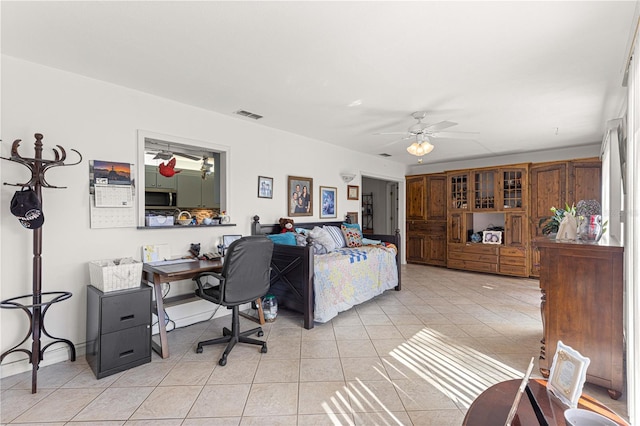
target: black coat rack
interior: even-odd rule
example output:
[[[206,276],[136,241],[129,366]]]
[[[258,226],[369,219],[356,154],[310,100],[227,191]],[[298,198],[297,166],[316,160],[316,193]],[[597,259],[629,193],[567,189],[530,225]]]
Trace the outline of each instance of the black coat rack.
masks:
[[[21,309],[28,315],[30,323],[30,328],[23,340],[12,348],[3,353],[0,358],[1,363],[8,354],[15,352],[23,352],[27,354],[32,365],[32,393],[37,393],[37,371],[45,350],[55,343],[66,343],[70,349],[70,360],[75,361],[76,356],[74,344],[66,339],[54,337],[47,332],[44,323],[44,316],[51,305],[71,297],[73,293],[61,291],[42,292],[42,226],[32,230],[33,234],[33,293],[0,301],[0,307],[6,309]],[[11,157],[0,157],[0,158],[22,164],[30,170],[31,178],[28,182],[15,184],[11,183],[4,183],[4,185],[23,187],[31,187],[42,204],[42,188],[54,188],[59,189],[66,188],[50,185],[45,178],[45,173],[51,168],[61,166],[70,166],[79,164],[82,160],[82,156],[78,151],[71,149],[80,157],[77,162],[69,164],[64,163],[67,157],[65,149],[57,144],[57,149],[53,148],[54,160],[47,160],[42,158],[42,145],[43,134],[35,133],[35,158],[22,157],[18,152],[21,139],[14,141],[11,150]],[[54,340],[43,347],[41,345],[41,338],[42,334]],[[30,351],[19,347],[31,337],[32,341]]]

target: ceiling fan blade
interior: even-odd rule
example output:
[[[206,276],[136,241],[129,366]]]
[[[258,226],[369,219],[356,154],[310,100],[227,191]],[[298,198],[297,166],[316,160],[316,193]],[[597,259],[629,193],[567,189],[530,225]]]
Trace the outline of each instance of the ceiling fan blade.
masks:
[[[170,160],[173,156],[173,154],[169,152],[164,151],[160,151],[153,157],[154,161],[155,159]]]
[[[463,139],[473,139],[479,136],[480,132],[450,132],[444,131],[446,132],[435,132],[428,135],[429,137],[438,138]]]
[[[436,132],[457,125],[458,123],[447,121],[442,121],[437,123],[426,126],[425,131],[428,132]]]
[[[202,159],[202,157],[178,152],[174,152],[173,155],[178,156],[189,159],[195,161],[201,161]]]
[[[392,141],[381,146],[379,147],[382,148],[387,147],[395,144],[399,142],[411,139],[415,137],[414,135],[408,135],[404,137],[399,139],[396,139]]]
[[[373,133],[373,135],[409,135],[411,134],[405,131],[406,132],[387,132]]]

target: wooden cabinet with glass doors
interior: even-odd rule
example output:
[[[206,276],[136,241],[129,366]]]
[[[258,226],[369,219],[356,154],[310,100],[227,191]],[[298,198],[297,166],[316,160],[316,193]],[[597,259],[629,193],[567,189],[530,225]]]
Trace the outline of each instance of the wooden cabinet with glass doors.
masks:
[[[447,173],[449,210],[447,227],[448,245],[447,266],[451,268],[504,274],[518,276],[529,276],[529,241],[528,222],[526,214],[528,197],[528,164],[516,164],[507,166],[455,171]],[[481,234],[485,227],[482,217],[489,215],[497,219],[502,234],[501,243],[496,245],[482,243],[472,239],[472,234]]]
[[[601,162],[596,158],[541,163],[528,163],[449,171],[437,174],[407,176],[407,261],[411,263],[445,264],[450,268],[489,272],[517,276],[539,276],[539,257],[537,249],[533,249],[530,243],[532,239],[541,236],[538,224],[541,218],[551,216],[550,207],[564,207],[565,202],[572,204],[584,199],[601,200]],[[488,225],[480,217],[499,215],[499,228],[503,225],[501,244],[494,245],[478,242],[477,235]],[[430,258],[441,259],[443,250],[447,259],[431,262]]]

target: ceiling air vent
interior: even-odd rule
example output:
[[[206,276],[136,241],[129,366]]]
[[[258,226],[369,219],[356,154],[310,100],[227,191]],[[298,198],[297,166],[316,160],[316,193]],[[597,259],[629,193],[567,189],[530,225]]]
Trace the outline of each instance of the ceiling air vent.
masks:
[[[378,156],[385,157],[390,157],[391,155],[387,153],[381,153],[377,155],[380,155]]]
[[[256,120],[263,118],[263,116],[244,110],[238,110],[233,113],[242,116]]]

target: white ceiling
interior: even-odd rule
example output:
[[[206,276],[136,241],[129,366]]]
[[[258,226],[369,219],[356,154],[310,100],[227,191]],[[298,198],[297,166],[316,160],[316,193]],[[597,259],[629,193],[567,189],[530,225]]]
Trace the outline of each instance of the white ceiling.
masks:
[[[453,2],[418,1],[294,2],[179,2],[2,2],[2,53],[165,97],[245,120],[232,112],[242,109],[265,116],[255,124],[269,126],[371,154],[388,153],[394,161],[415,165],[417,159],[406,152],[407,141],[389,144],[399,137],[374,133],[404,131],[416,122],[409,114],[420,109],[428,112],[427,124],[448,120],[460,123],[450,131],[479,132],[477,139],[434,139],[435,150],[423,158],[425,164],[596,143],[602,141],[606,120],[618,118],[624,101],[623,73],[634,19],[635,1]]]

